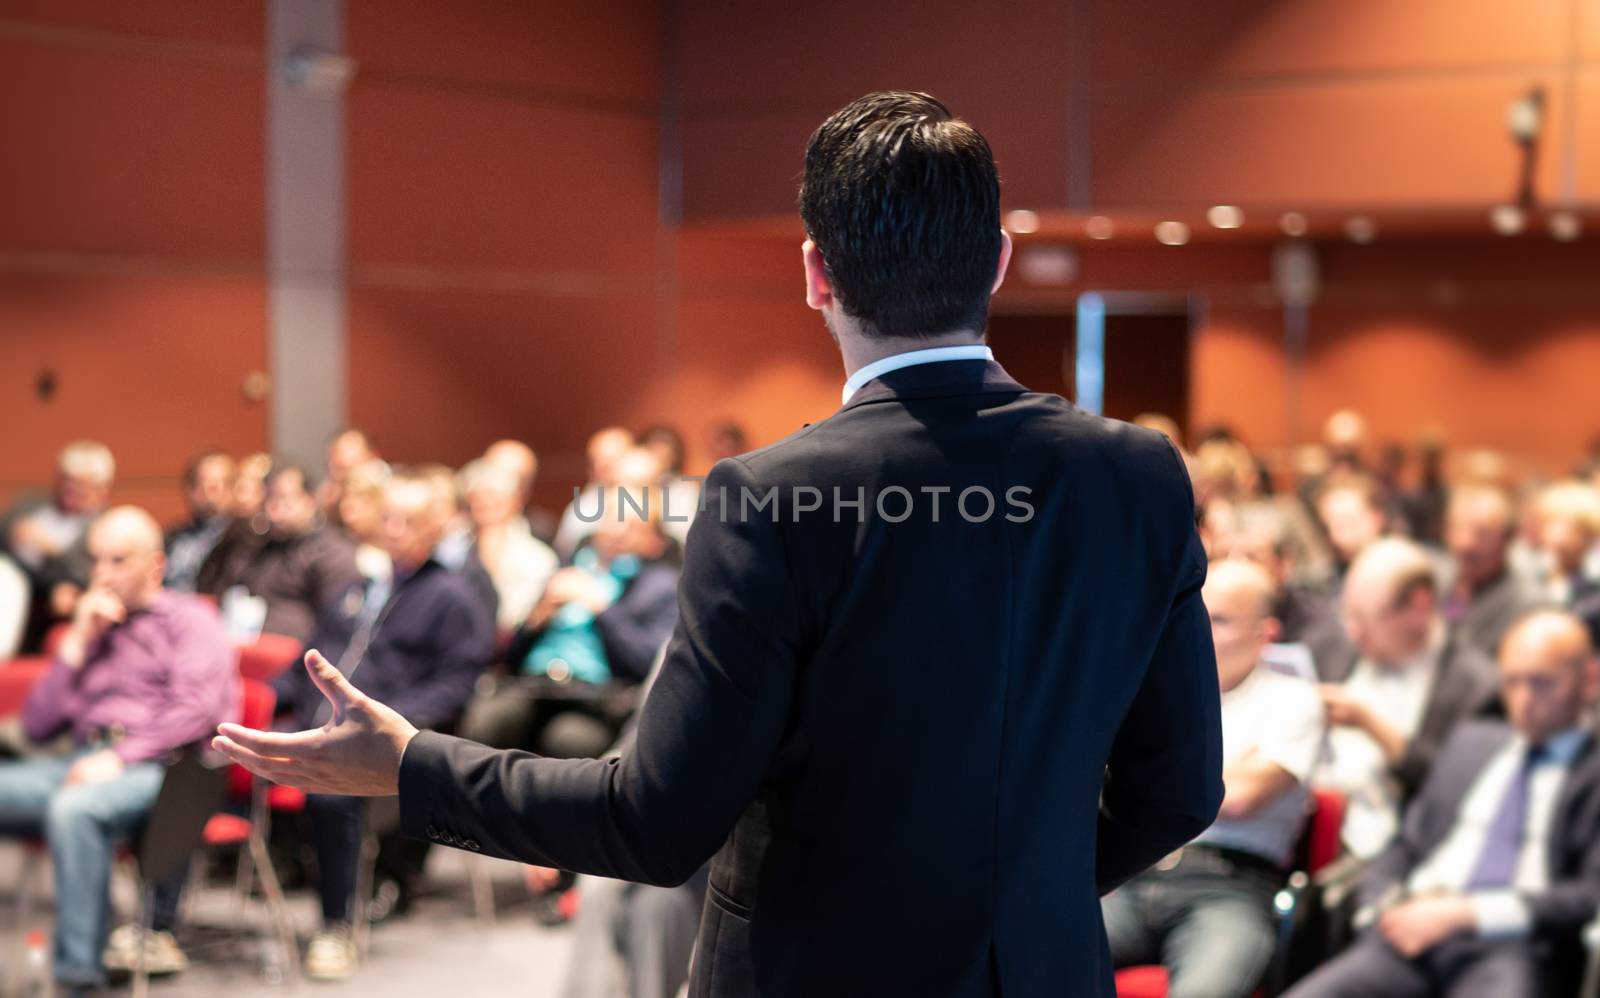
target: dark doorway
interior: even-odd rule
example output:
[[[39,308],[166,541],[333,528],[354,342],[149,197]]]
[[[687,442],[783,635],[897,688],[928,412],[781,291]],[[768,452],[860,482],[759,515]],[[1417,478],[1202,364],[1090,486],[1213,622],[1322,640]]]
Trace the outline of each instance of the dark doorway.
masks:
[[[1071,314],[1044,315],[991,315],[987,338],[997,360],[1015,380],[1033,391],[1058,394],[1070,399],[1075,397],[1073,374],[1075,363],[1075,317]]]
[[[1104,354],[1104,416],[1130,421],[1141,413],[1156,412],[1169,416],[1188,435],[1190,348],[1189,319],[1186,313],[1119,314],[1108,309],[1105,319]]]
[[[1102,414],[1127,421],[1143,413],[1154,412],[1170,416],[1186,434],[1189,429],[1190,320],[1187,301],[1183,295],[1136,292],[1085,293],[1097,304],[1093,309],[1051,314],[992,314],[987,336],[998,360],[1014,378],[1032,390],[1055,393],[1078,402],[1078,377],[1087,376],[1085,392],[1094,395],[1094,372],[1101,372],[1099,392]],[[1085,354],[1079,355],[1080,336]]]

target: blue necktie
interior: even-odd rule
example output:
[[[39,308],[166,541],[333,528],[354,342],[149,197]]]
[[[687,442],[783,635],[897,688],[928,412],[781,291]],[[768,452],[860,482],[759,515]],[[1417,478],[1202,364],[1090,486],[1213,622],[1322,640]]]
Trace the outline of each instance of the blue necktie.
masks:
[[[1468,891],[1508,888],[1513,884],[1527,821],[1528,794],[1532,771],[1544,755],[1544,746],[1530,745],[1502,799],[1495,817],[1488,830],[1483,851],[1467,886]]]

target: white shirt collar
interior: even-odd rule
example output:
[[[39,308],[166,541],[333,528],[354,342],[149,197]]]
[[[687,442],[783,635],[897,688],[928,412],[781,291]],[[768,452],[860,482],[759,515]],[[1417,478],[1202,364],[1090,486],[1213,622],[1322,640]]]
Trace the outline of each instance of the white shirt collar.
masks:
[[[922,349],[904,352],[879,359],[860,368],[850,376],[843,387],[842,403],[848,403],[860,388],[869,382],[889,372],[912,366],[937,362],[967,360],[993,360],[993,353],[990,347],[980,344],[973,344]]]

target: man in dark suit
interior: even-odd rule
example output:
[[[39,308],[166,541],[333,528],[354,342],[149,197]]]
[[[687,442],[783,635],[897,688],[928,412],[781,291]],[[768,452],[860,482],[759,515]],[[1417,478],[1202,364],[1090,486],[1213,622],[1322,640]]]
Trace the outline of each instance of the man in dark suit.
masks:
[[[1600,906],[1600,761],[1588,712],[1600,686],[1586,628],[1570,614],[1545,609],[1518,619],[1501,649],[1500,684],[1510,723],[1477,720],[1463,725],[1451,739],[1422,792],[1408,809],[1403,831],[1375,861],[1362,886],[1357,921],[1367,929],[1357,944],[1294,988],[1293,998],[1448,995],[1463,998],[1575,994],[1583,958],[1580,931]]]
[[[678,622],[660,676],[642,708],[636,746],[615,760],[552,760],[415,731],[308,654],[308,669],[335,704],[339,720],[315,731],[275,736],[224,726],[217,746],[263,774],[322,791],[400,794],[404,826],[439,842],[550,866],[663,885],[682,882],[715,853],[690,988],[693,995],[1113,995],[1112,973],[1098,898],[1213,823],[1222,797],[1218,679],[1201,590],[1206,569],[1184,465],[1164,436],[1085,414],[1058,397],[1031,393],[1008,377],[982,343],[989,297],[1004,275],[1010,240],[999,228],[998,181],[987,142],[926,94],[872,93],[830,117],[809,141],[802,199],[807,296],[839,343],[848,375],[840,411],[774,445],[715,465],[686,547]]]

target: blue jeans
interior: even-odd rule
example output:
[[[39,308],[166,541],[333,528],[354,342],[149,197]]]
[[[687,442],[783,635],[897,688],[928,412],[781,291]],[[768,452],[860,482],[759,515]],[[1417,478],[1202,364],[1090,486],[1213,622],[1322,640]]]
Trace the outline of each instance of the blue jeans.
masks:
[[[1163,963],[1170,973],[1169,998],[1245,998],[1253,992],[1270,963],[1275,947],[1275,922],[1270,906],[1277,883],[1252,871],[1241,871],[1232,877],[1201,873],[1147,871],[1102,899],[1104,923],[1114,966]]]
[[[55,877],[56,919],[54,974],[59,983],[97,987],[104,979],[101,957],[109,927],[109,880],[116,845],[130,838],[154,806],[165,771],[157,762],[130,764],[115,780],[87,786],[63,787],[63,782],[74,760],[94,750],[85,748],[69,756],[0,762],[0,836],[42,836],[51,852]]]

